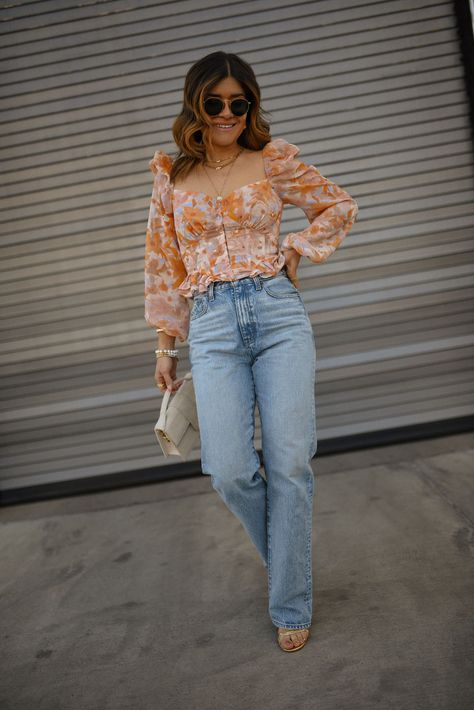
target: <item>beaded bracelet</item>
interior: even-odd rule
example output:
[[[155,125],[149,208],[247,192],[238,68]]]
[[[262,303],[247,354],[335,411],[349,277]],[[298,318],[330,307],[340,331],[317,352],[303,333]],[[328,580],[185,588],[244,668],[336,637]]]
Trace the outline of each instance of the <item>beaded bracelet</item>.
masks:
[[[178,349],[168,349],[158,348],[160,349],[155,349],[155,353],[157,358],[163,356],[167,356],[174,357],[178,360]]]
[[[156,357],[167,356],[174,357],[179,360],[178,355],[178,350],[176,349],[170,349],[160,348],[155,350]],[[161,332],[165,332],[163,328],[157,328],[156,331],[157,333]]]

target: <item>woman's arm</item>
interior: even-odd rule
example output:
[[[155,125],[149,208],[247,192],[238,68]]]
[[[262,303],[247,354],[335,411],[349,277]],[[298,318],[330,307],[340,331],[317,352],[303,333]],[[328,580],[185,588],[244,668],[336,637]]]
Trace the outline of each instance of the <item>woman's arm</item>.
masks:
[[[287,234],[281,245],[282,250],[293,249],[301,255],[307,257],[314,263],[324,262],[339,247],[356,220],[358,209],[356,201],[344,190],[336,184],[323,176],[315,166],[306,164],[298,158],[299,147],[281,140],[284,159],[279,171],[274,180],[283,203],[295,205],[303,209],[310,223],[308,227],[300,231]]]
[[[175,230],[173,213],[168,204],[168,200],[164,200],[162,173],[157,172],[154,180],[146,232],[144,282],[145,280],[145,319],[149,326],[155,328],[162,328],[164,332],[158,334],[158,347],[173,348],[177,336],[183,342],[188,338],[189,324],[189,301],[179,293],[178,288],[187,275],[181,256],[178,241]]]

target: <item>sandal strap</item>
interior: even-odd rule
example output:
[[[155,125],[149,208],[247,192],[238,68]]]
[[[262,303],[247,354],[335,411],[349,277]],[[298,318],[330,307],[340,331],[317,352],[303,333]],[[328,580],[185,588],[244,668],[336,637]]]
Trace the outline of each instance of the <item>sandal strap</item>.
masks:
[[[278,630],[278,634],[281,638],[281,636],[286,636],[294,634],[298,632],[308,631],[309,634],[309,630],[308,628],[304,628],[302,629],[294,629],[286,631],[282,631]]]

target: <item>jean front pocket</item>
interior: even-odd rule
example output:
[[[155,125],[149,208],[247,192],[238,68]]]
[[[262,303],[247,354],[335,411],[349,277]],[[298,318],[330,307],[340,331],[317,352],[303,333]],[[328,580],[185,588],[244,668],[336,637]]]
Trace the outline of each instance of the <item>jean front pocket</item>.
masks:
[[[192,306],[190,314],[190,320],[192,321],[198,319],[206,313],[208,309],[208,300],[206,294],[199,294],[194,297]]]
[[[286,274],[285,272],[279,272],[275,277],[261,277],[261,282],[266,293],[273,298],[290,298],[292,297],[301,298],[300,293],[298,289]]]

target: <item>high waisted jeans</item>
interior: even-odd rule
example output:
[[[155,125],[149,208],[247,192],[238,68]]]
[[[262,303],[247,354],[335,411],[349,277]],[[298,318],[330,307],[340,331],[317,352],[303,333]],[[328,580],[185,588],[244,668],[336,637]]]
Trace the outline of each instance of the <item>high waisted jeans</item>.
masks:
[[[190,316],[189,349],[200,430],[202,472],[211,476],[211,483],[226,505],[240,520],[261,557],[268,572],[269,613],[274,626],[298,629],[310,627],[312,617],[312,516],[314,476],[310,462],[317,449],[315,405],[316,349],[312,327],[299,291],[291,282],[284,267],[275,277],[245,277],[238,280],[212,282],[205,293],[195,293]],[[256,402],[261,422],[264,477],[259,473],[260,459],[254,447]]]

